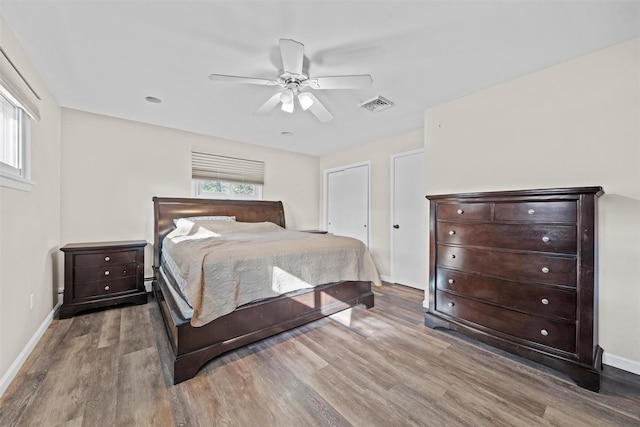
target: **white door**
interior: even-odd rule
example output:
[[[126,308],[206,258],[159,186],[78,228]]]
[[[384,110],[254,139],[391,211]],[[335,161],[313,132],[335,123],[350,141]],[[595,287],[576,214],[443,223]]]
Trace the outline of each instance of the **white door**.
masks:
[[[362,241],[368,246],[369,238],[369,165],[365,164],[341,169],[336,169],[326,172],[327,204],[326,226],[329,233],[356,238]]]
[[[427,231],[426,204],[424,188],[424,152],[421,150],[412,152],[394,155],[391,159],[392,178],[391,235],[391,275],[394,282],[424,290],[427,282],[426,273],[426,247],[428,239]]]

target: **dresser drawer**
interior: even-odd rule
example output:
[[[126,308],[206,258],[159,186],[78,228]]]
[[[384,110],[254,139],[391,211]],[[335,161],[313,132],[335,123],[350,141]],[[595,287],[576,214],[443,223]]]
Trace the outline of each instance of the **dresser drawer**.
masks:
[[[459,295],[481,300],[510,309],[521,311],[536,315],[574,321],[576,317],[576,291],[569,290],[555,289],[547,287],[520,283],[464,273],[439,267],[436,276],[436,289],[451,292]]]
[[[485,203],[453,203],[449,204],[445,203],[441,203],[437,205],[437,218],[445,220],[491,220],[491,204]]]
[[[137,273],[138,264],[134,262],[133,263],[112,265],[103,267],[75,268],[74,271],[74,279],[76,283],[95,281],[130,276],[135,276]]]
[[[437,225],[437,238],[439,243],[492,247],[570,254],[576,254],[577,250],[576,235],[576,226],[541,225],[470,223],[463,223],[439,221]]]
[[[77,254],[75,257],[75,267],[78,268],[101,266],[107,267],[111,265],[117,264],[137,262],[140,251],[134,250],[130,251],[107,251],[99,253],[95,253]]]
[[[496,203],[494,209],[494,219],[497,221],[520,221],[543,222],[560,222],[575,223],[577,220],[577,205],[575,201],[551,201],[547,202],[529,202],[507,203]]]
[[[576,329],[575,324],[555,321],[548,319],[514,311],[443,292],[436,291],[436,310],[447,315],[461,319],[519,338],[562,350],[571,353],[576,353]]]
[[[137,290],[137,281],[135,276],[130,276],[128,277],[119,278],[108,280],[104,280],[92,282],[81,283],[77,283],[74,289],[74,297],[77,298],[103,297],[112,294]]]
[[[549,255],[491,250],[438,245],[438,267],[445,267],[463,271],[479,273],[520,282],[527,282],[553,284],[576,287],[576,262],[574,258],[565,258]]]

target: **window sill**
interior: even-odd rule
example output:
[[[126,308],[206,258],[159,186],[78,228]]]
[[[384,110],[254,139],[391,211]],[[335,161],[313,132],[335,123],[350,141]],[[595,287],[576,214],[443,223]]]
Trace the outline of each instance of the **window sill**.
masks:
[[[33,181],[24,178],[20,176],[0,172],[0,186],[3,187],[27,192],[31,191],[34,185]]]

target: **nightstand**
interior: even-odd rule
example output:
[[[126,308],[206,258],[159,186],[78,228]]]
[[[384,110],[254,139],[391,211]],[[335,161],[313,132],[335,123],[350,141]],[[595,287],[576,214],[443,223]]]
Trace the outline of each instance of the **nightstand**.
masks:
[[[64,272],[64,300],[59,312],[59,318],[68,318],[83,310],[105,307],[123,303],[145,304],[147,299],[144,283],[144,248],[148,243],[143,240],[123,241],[69,244],[59,249],[65,253]]]

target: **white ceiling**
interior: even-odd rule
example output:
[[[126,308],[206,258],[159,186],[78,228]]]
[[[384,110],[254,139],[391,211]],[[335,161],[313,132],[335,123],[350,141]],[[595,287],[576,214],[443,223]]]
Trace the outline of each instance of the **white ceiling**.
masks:
[[[640,35],[640,1],[272,1],[24,1],[0,1],[0,9],[61,106],[312,155],[322,155],[423,127],[425,109]],[[207,77],[212,73],[275,79],[282,69],[277,40],[288,37],[304,44],[311,76],[371,74],[374,80],[371,89],[314,91],[336,118],[322,125],[309,111],[284,112],[277,108],[264,117],[252,113],[278,89],[272,87],[212,82]],[[396,104],[393,108],[373,114],[357,105],[380,94]],[[144,101],[147,95],[162,99],[160,105]]]

